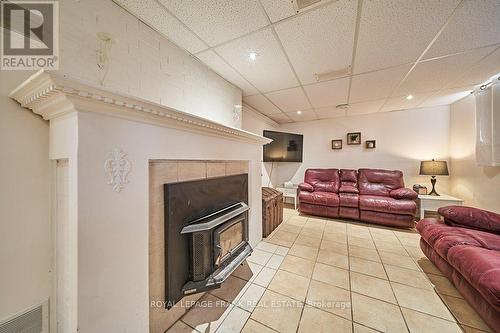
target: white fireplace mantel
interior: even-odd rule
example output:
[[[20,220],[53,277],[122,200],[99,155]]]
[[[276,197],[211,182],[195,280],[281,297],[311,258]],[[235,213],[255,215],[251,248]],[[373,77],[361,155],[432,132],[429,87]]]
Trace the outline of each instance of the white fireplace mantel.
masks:
[[[229,162],[244,162],[248,171],[249,238],[253,247],[262,239],[261,200],[262,145],[271,141],[264,137],[153,103],[61,76],[53,72],[39,71],[13,91],[9,96],[50,122],[49,131],[49,159],[55,161],[54,179],[53,262],[56,282],[51,300],[51,311],[59,331],[95,333],[104,332],[148,332],[152,328],[149,315],[151,310],[149,290],[149,238],[158,231],[149,229],[150,214],[149,195],[152,188],[149,179],[151,161],[179,160],[175,167],[168,163],[164,164],[159,172],[163,177],[176,177],[179,181],[207,177],[208,166],[200,170],[198,161],[211,161],[214,165],[224,160],[224,173],[235,171],[228,167]],[[122,173],[115,173],[117,164]]]
[[[40,70],[20,85],[9,96],[19,102],[22,107],[29,108],[35,113],[41,115],[44,119],[49,120],[65,115],[74,111],[101,113],[106,115],[160,126],[180,129],[208,135],[222,136],[228,139],[258,144],[262,145],[271,142],[271,140],[247,131],[225,125],[203,118],[154,103],[138,98],[114,92],[108,89],[61,76],[53,72]]]

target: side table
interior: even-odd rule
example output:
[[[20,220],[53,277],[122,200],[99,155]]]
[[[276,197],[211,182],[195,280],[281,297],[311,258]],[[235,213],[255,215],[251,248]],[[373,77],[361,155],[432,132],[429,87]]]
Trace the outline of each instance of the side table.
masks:
[[[285,201],[286,199],[287,198],[292,198],[294,201],[294,206],[295,210],[297,209],[298,195],[298,184],[294,184],[290,186],[281,185],[275,188],[277,190],[283,193],[284,199]]]
[[[439,196],[429,195],[418,195],[419,217],[421,220],[425,215],[425,211],[429,211],[436,212],[439,208],[452,205],[463,205],[463,200],[449,195],[443,194]]]

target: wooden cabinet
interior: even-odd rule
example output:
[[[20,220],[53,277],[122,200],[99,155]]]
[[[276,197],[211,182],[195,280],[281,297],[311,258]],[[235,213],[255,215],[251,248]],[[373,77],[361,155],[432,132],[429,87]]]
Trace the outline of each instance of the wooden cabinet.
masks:
[[[267,237],[271,232],[277,228],[279,224],[283,221],[283,195],[281,192],[269,187],[262,187],[262,227],[263,237]]]

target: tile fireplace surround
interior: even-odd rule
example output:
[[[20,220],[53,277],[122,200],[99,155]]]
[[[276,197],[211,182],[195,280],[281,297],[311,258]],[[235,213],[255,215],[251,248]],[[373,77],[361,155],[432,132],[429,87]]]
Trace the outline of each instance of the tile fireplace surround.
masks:
[[[186,307],[175,307],[169,310],[164,309],[165,291],[165,250],[164,227],[164,207],[163,184],[181,181],[196,180],[239,174],[248,174],[248,161],[200,161],[152,160],[149,164],[149,285],[149,295],[151,305],[149,315],[150,324],[149,333],[162,333],[171,326],[185,313]],[[196,294],[184,298],[180,303],[185,304],[199,299],[203,294]]]
[[[162,324],[169,325],[183,314],[174,310],[150,327],[150,319],[161,313],[151,309],[149,298],[161,294],[161,251],[157,236],[161,234],[161,225],[153,222],[162,220],[158,204],[161,193],[157,190],[160,182],[203,178],[244,171],[248,173],[249,243],[255,247],[261,238],[261,169],[262,145],[270,141],[257,135],[129,96],[119,94],[52,73],[41,71],[32,76],[12,92],[10,97],[50,122],[49,160],[66,160],[68,167],[67,204],[61,207],[56,200],[53,206],[68,213],[64,222],[67,232],[55,235],[54,254],[57,279],[56,291],[50,301],[51,311],[57,314],[58,329],[63,332],[99,333],[104,332],[160,332]]]

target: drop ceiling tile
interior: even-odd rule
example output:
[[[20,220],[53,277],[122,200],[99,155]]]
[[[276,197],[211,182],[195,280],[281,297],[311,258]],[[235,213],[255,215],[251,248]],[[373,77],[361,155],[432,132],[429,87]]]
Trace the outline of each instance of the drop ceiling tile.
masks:
[[[468,72],[461,78],[457,81],[447,86],[451,88],[458,87],[462,87],[470,85],[478,85],[483,83],[489,80],[493,76],[500,73],[500,47],[497,50],[488,56],[480,62],[471,68],[472,69]]]
[[[346,115],[346,110],[344,109],[337,108],[334,106],[330,106],[332,107],[326,107],[314,109],[319,119],[326,119],[333,118],[342,117]]]
[[[420,94],[414,94],[413,99],[409,100],[406,99],[406,96],[400,96],[391,98],[386,101],[385,105],[381,108],[380,112],[392,111],[408,109],[416,108],[425,100],[433,94],[431,93],[424,93]]]
[[[495,48],[489,47],[473,50],[468,52],[418,63],[410,74],[403,83],[396,91],[394,96],[439,91],[447,85],[455,81],[461,77],[463,73],[471,68],[475,64],[488,54]]]
[[[258,111],[266,115],[272,115],[282,113],[282,111],[274,105],[266,98],[262,95],[255,95],[251,96],[247,96],[243,98],[243,101]]]
[[[375,101],[365,102],[350,104],[348,109],[347,112],[347,116],[360,115],[374,113],[378,112],[384,103],[384,98],[383,100],[379,100]]]
[[[403,0],[382,0],[378,1],[363,1],[363,5],[360,24],[354,69],[354,73],[358,73],[385,68],[416,61],[437,33],[458,4],[460,0],[447,0],[443,1],[429,0]]]
[[[116,3],[148,25],[163,35],[175,44],[191,53],[195,53],[207,48],[208,46],[174,17],[162,6],[154,0],[112,0]]]
[[[251,34],[216,48],[217,53],[219,54],[251,83],[262,92],[268,92],[293,87],[299,85],[277,41],[269,28]],[[250,52],[257,52],[257,60],[251,61],[248,56]]]
[[[245,96],[258,94],[258,91],[239,74],[220,58],[216,53],[211,50],[209,50],[198,54],[195,56],[216,72],[230,82],[243,90],[243,95]]]
[[[273,23],[289,17],[295,15],[296,13],[293,3],[293,1],[289,0],[260,0],[268,16]]]
[[[264,94],[275,104],[284,112],[294,112],[298,110],[306,110],[312,108],[303,91],[300,87],[297,87],[289,89]]]
[[[419,105],[421,107],[428,107],[445,105],[449,105],[467,96],[474,90],[474,86],[468,86],[470,87],[456,88],[443,90],[427,98],[424,102]]]
[[[278,114],[268,115],[269,118],[280,124],[284,124],[293,122],[293,120],[285,114],[283,113]]]
[[[358,75],[352,77],[352,82],[351,86],[349,103],[355,103],[367,101],[372,101],[389,97],[394,90],[408,72],[411,67],[412,66],[408,64],[387,69]]]
[[[314,74],[344,69],[351,65],[357,7],[357,1],[343,0],[335,1],[280,23],[276,24],[275,29],[298,76],[303,84],[315,82]]]
[[[349,86],[349,78],[344,78],[335,80],[322,82],[310,85],[304,86],[304,88],[314,108],[319,108],[329,106],[335,106],[339,104],[347,103],[347,97]]]
[[[229,0],[205,1],[166,0],[158,0],[165,6],[179,19],[201,38],[211,46],[230,40],[261,28],[268,24],[267,19],[257,0]]]
[[[500,2],[497,0],[481,0],[479,1],[469,0],[464,2],[462,6],[458,8],[450,22],[427,53],[425,55],[425,59],[450,54],[500,43]]]
[[[292,120],[296,122],[305,121],[317,120],[318,118],[315,113],[314,110],[310,109],[312,110],[306,110],[301,112],[301,114],[297,114],[297,112],[292,112],[286,113]]]

